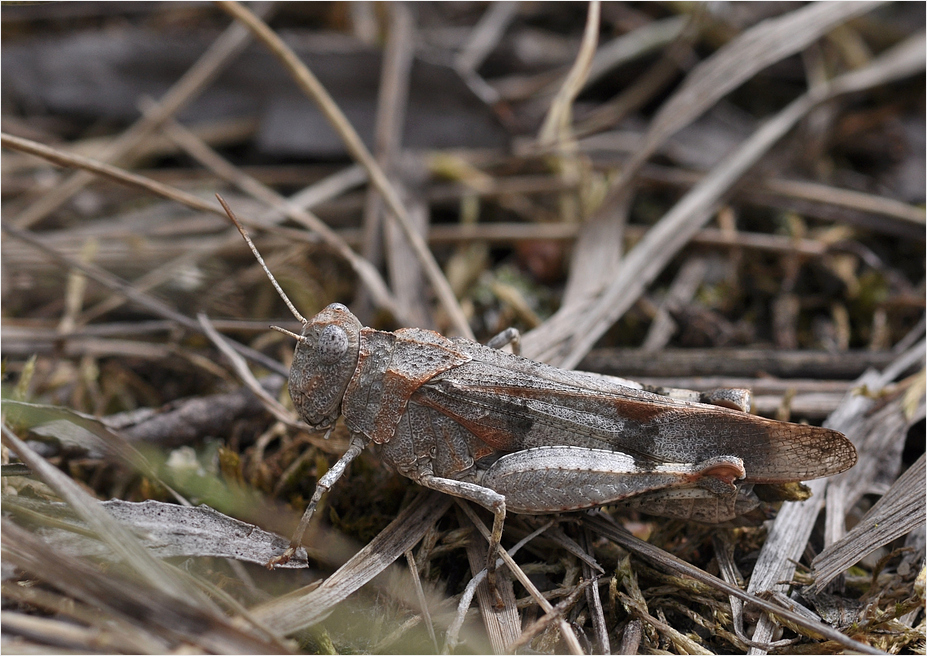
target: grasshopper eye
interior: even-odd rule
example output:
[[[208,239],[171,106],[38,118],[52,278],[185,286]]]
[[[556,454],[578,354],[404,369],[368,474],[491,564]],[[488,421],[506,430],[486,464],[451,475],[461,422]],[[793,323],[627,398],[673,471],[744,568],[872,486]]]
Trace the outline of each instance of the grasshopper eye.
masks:
[[[329,365],[338,362],[348,349],[349,345],[349,341],[348,336],[345,330],[339,326],[330,324],[324,328],[318,339],[317,350],[320,361],[324,364]]]

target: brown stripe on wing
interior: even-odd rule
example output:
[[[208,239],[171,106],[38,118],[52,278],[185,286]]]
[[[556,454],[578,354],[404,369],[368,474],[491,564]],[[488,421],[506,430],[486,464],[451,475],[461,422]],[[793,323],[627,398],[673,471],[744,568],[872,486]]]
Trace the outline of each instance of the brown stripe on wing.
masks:
[[[483,385],[480,390],[494,392],[508,397],[540,401],[550,403],[554,397],[569,400],[571,407],[581,407],[587,411],[592,411],[596,405],[609,404],[615,407],[623,418],[642,423],[652,421],[665,413],[677,410],[677,408],[668,404],[664,404],[648,399],[641,400],[630,395],[622,396],[581,389],[567,390],[558,389],[553,392],[539,388],[516,386],[492,385]],[[631,390],[636,394],[648,394],[637,390]]]
[[[517,450],[524,441],[525,436],[530,432],[533,422],[530,417],[510,413],[504,414],[498,413],[485,415],[467,415],[456,411],[447,404],[443,404],[426,394],[416,393],[413,398],[420,405],[428,407],[445,415],[465,428],[471,433],[494,450],[509,452]]]

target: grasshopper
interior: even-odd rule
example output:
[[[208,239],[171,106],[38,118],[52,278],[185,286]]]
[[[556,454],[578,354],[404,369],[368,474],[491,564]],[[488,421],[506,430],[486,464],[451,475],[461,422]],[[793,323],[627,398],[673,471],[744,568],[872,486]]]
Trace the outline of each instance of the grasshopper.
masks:
[[[295,552],[321,498],[343,474],[348,464],[373,442],[383,462],[423,486],[474,502],[494,513],[487,567],[491,585],[506,513],[545,514],[623,503],[652,514],[711,523],[729,522],[759,509],[762,501],[791,483],[835,475],[856,464],[856,449],[842,433],[825,428],[777,421],[749,414],[749,393],[744,390],[720,390],[690,401],[632,386],[628,381],[557,368],[499,350],[518,335],[508,330],[486,345],[414,327],[387,332],[365,327],[343,304],[333,303],[307,321],[286,297],[247,234],[221,198],[221,202],[292,313],[304,325],[300,335],[274,327],[297,340],[289,378],[289,392],[299,416],[312,428],[330,431],[341,415],[351,435],[349,449],[320,480],[288,549],[267,566],[285,563]]]

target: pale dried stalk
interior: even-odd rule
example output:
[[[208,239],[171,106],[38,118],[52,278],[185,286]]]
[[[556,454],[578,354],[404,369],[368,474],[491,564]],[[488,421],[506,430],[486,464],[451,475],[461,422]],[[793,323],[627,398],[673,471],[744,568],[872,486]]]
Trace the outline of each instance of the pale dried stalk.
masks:
[[[601,4],[599,0],[593,0],[589,5],[586,24],[579,52],[571,70],[554,100],[546,117],[538,137],[539,144],[543,146],[565,141],[570,138],[570,127],[573,102],[585,84],[590,72],[598,41],[598,34],[601,11]]]
[[[280,634],[290,634],[319,622],[329,614],[333,607],[387,568],[393,562],[416,544],[433,524],[445,513],[452,503],[452,497],[433,492],[425,492],[404,509],[380,534],[320,585],[304,588],[251,609],[253,614],[263,625]]]
[[[141,143],[151,136],[161,123],[174,115],[201,93],[235,57],[243,51],[250,41],[250,33],[234,22],[213,43],[194,65],[164,95],[157,112],[144,116],[109,145],[102,157],[106,162],[116,162],[123,158]],[[58,208],[93,179],[84,172],[78,172],[40,198],[15,218],[17,227],[28,228]],[[256,4],[255,10],[266,17],[273,9],[274,2]]]
[[[252,12],[239,3],[226,1],[218,3],[222,8],[246,25],[261,42],[265,44],[291,74],[303,92],[314,101],[344,142],[349,152],[367,171],[371,181],[382,195],[390,211],[412,246],[418,259],[431,283],[456,332],[460,335],[472,339],[473,335],[466,318],[444,275],[400,200],[397,192],[346,117],[315,76],[277,34]]]
[[[552,328],[526,334],[523,344],[526,355],[566,368],[574,368],[596,341],[641,295],[646,287],[675,255],[710,218],[721,197],[780,139],[813,108],[842,94],[858,91],[910,75],[924,68],[924,33],[920,33],[880,56],[864,69],[842,75],[822,88],[815,88],[798,98],[759,128],[743,145],[682,198],[624,259],[619,274],[598,298],[572,310],[569,317],[572,339],[564,346],[551,341]]]

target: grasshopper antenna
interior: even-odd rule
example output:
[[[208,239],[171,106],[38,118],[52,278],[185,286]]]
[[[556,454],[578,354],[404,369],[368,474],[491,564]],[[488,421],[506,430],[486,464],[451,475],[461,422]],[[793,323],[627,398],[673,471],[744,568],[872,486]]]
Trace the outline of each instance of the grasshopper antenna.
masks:
[[[286,335],[290,336],[298,341],[303,341],[304,337],[278,326],[270,326],[271,329]]]
[[[291,312],[303,325],[307,324],[308,320],[302,316],[284,292],[267,266],[264,260],[243,226],[236,217],[231,209],[222,196],[217,193],[216,196],[219,202],[246,242],[278,293],[284,301]],[[295,337],[299,340],[303,339],[294,333],[275,327],[271,327],[276,330]]]

